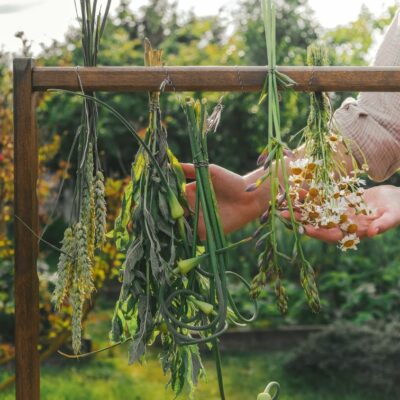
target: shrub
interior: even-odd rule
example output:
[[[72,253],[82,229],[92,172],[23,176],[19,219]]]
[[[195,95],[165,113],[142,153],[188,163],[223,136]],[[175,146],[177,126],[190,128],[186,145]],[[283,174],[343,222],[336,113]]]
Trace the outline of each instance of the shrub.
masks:
[[[347,381],[375,390],[380,390],[382,394],[391,395],[400,393],[400,372],[399,368],[400,352],[400,322],[394,322],[387,324],[378,324],[367,326],[359,326],[346,322],[341,322],[330,326],[323,331],[312,336],[300,346],[286,364],[287,369],[296,374],[300,373],[312,377],[313,381],[319,378],[338,379],[343,378]]]

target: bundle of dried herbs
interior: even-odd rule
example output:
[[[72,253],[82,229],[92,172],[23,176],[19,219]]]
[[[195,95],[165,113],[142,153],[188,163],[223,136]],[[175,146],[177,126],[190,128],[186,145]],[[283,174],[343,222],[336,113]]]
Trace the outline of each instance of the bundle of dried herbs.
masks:
[[[178,394],[185,390],[191,391],[203,369],[198,347],[194,345],[183,347],[179,345],[175,337],[170,333],[167,322],[164,317],[163,305],[170,294],[186,290],[185,281],[178,277],[173,272],[178,260],[190,257],[190,245],[188,241],[192,234],[191,230],[184,217],[184,200],[185,179],[179,163],[168,147],[166,130],[163,125],[158,92],[149,93],[149,123],[145,137],[136,155],[132,168],[131,180],[125,191],[120,215],[116,221],[113,235],[119,250],[126,251],[126,257],[121,270],[122,288],[112,321],[111,339],[114,343],[132,339],[129,350],[129,362],[132,363],[143,358],[147,346],[151,345],[159,335],[163,348],[161,360],[164,371],[170,371],[170,382],[174,391]],[[148,66],[161,65],[161,51],[153,50],[146,40],[145,60]],[[190,315],[192,308],[185,297],[178,296],[172,301],[182,315]]]
[[[304,157],[290,164],[291,196],[294,200],[295,209],[300,215],[300,220],[302,224],[325,229],[340,228],[343,234],[338,246],[343,251],[356,248],[360,240],[356,234],[358,227],[348,212],[349,208],[353,209],[355,215],[368,215],[370,212],[363,199],[365,181],[359,175],[368,169],[365,165],[361,171],[357,167],[357,163],[351,153],[351,146],[341,134],[335,125],[328,95],[321,92],[310,93],[310,112],[307,125],[303,133],[304,150]],[[321,46],[313,45],[308,48],[308,66],[321,66],[328,65],[327,50]],[[339,143],[345,143],[349,155],[352,160],[353,170],[351,174],[347,173],[346,167],[337,155]],[[300,196],[301,189],[305,187],[309,188],[305,196]]]
[[[131,180],[124,193],[121,212],[116,221],[112,234],[119,249],[127,253],[121,271],[122,288],[113,318],[111,339],[115,344],[130,340],[129,363],[139,360],[145,355],[146,348],[159,338],[162,344],[160,358],[164,372],[169,372],[171,386],[176,394],[192,392],[197,380],[204,372],[198,347],[199,343],[209,343],[215,352],[221,397],[224,398],[221,362],[216,338],[225,331],[229,322],[242,323],[252,321],[256,316],[244,317],[239,313],[227,288],[227,276],[232,276],[245,284],[249,290],[250,286],[242,277],[226,270],[227,262],[226,251],[249,240],[227,246],[219,218],[208,170],[207,138],[206,134],[215,118],[207,118],[206,101],[198,102],[189,99],[183,106],[188,119],[190,143],[198,180],[196,205],[193,213],[185,217],[184,208],[188,208],[185,196],[185,178],[179,162],[168,147],[167,133],[162,121],[158,92],[149,93],[149,125],[144,139],[139,139],[131,126],[131,131],[139,141],[140,146],[132,166]],[[161,66],[161,51],[153,50],[146,40],[145,62],[150,66]],[[199,241],[197,233],[200,205],[204,215],[208,235],[205,245]],[[130,126],[119,114],[106,105],[125,125]]]
[[[261,225],[254,235],[259,238],[256,247],[262,249],[258,259],[259,272],[254,278],[252,284],[252,295],[256,298],[264,286],[269,284],[274,286],[278,306],[282,313],[287,312],[288,302],[286,291],[282,284],[283,271],[281,266],[288,263],[298,267],[300,272],[300,280],[312,311],[319,312],[320,303],[314,270],[305,257],[300,239],[306,225],[327,229],[339,227],[344,235],[338,246],[344,251],[356,247],[359,240],[356,234],[357,226],[348,215],[349,208],[353,209],[355,215],[369,213],[362,197],[364,191],[362,187],[365,183],[359,176],[363,171],[358,170],[356,161],[352,158],[354,170],[350,176],[346,173],[346,167],[336,153],[338,144],[346,141],[335,126],[328,96],[323,92],[310,93],[310,112],[307,125],[301,132],[302,158],[290,161],[294,155],[283,141],[280,125],[280,110],[278,88],[283,89],[288,88],[295,83],[276,69],[275,7],[270,0],[261,0],[263,12],[268,58],[268,74],[261,98],[261,102],[268,98],[268,143],[258,159],[258,165],[264,167],[266,173],[246,190],[251,191],[256,190],[267,180],[270,186],[270,201],[264,214],[261,218]],[[294,246],[291,256],[284,254],[279,247],[277,233],[280,222],[293,232]],[[308,50],[308,65],[313,66],[322,66],[327,64],[326,52],[320,47],[313,45]],[[289,214],[289,220],[282,217],[282,210]]]
[[[295,216],[293,199],[290,195],[291,191],[288,172],[284,156],[291,153],[287,145],[283,142],[280,123],[280,112],[278,87],[287,88],[295,83],[276,69],[276,12],[275,7],[270,0],[261,0],[266,38],[268,62],[268,74],[260,101],[268,100],[268,143],[258,160],[258,165],[263,166],[266,171],[265,175],[247,190],[255,190],[268,179],[270,186],[270,202],[266,212],[261,218],[261,225],[255,234],[258,238],[257,247],[262,249],[258,259],[259,272],[254,278],[252,284],[252,297],[257,297],[262,289],[267,283],[274,286],[278,306],[282,313],[286,313],[288,306],[287,294],[282,282],[283,273],[282,264],[289,261],[300,269],[300,280],[311,308],[316,312],[320,310],[320,302],[313,268],[305,258],[300,239],[299,226]],[[294,236],[294,247],[292,256],[288,256],[280,251],[277,237],[279,220],[290,227]],[[280,214],[281,209],[287,209],[290,214],[290,222],[286,221]]]
[[[106,206],[104,190],[104,178],[101,168],[97,145],[97,127],[98,113],[96,103],[89,99],[85,99],[82,111],[82,120],[74,140],[71,150],[71,155],[77,144],[77,175],[70,224],[65,231],[58,266],[58,277],[53,295],[53,301],[57,308],[61,308],[67,299],[72,308],[72,346],[75,354],[79,353],[81,346],[81,325],[84,302],[89,299],[94,289],[92,269],[94,262],[95,249],[101,247],[105,239]],[[104,15],[97,9],[97,1],[80,0],[80,16],[84,62],[84,66],[96,66],[100,40],[103,35],[110,6],[111,0],[107,4]]]

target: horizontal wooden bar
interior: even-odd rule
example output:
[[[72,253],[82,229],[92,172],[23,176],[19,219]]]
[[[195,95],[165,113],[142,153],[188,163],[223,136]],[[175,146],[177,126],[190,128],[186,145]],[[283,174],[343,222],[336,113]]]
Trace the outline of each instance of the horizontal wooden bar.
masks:
[[[165,90],[172,91],[241,91],[245,92],[260,91],[263,85],[267,72],[267,66],[242,66],[238,67],[210,66],[189,66],[187,67],[106,67],[37,67],[33,69],[32,83],[34,91],[44,91],[48,89],[60,89],[79,90],[78,73],[85,90],[125,92],[146,91],[157,91],[164,80],[169,79],[171,83],[165,85]],[[400,67],[278,67],[279,71],[287,75],[298,83],[293,88],[297,91],[339,91],[400,92]]]

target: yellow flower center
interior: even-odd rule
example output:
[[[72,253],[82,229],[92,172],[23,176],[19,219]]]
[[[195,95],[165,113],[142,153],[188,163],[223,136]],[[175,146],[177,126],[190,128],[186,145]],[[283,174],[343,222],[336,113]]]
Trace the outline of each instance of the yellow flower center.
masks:
[[[348,228],[347,227],[347,232],[351,234],[356,233],[358,229],[358,228],[357,224],[350,224]]]
[[[351,240],[348,240],[344,242],[343,247],[345,248],[349,248],[353,246],[354,246],[355,242],[352,238]]]
[[[293,167],[292,169],[291,167],[291,173],[294,175],[299,175],[301,174],[303,170],[301,168],[297,167]]]
[[[319,192],[318,189],[314,188],[311,188],[309,191],[309,193],[310,197],[314,198],[318,196]]]

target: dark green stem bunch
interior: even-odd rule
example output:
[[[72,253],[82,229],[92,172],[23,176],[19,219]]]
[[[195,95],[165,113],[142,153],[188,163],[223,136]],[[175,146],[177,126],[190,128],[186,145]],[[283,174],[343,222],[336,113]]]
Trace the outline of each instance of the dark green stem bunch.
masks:
[[[78,144],[77,153],[77,177],[72,210],[71,223],[65,232],[58,267],[58,278],[53,296],[53,300],[57,308],[61,308],[67,298],[72,308],[72,341],[74,353],[79,353],[81,345],[81,325],[84,303],[89,299],[94,289],[92,268],[94,264],[95,249],[102,247],[105,238],[106,220],[106,206],[104,188],[104,178],[101,168],[97,145],[97,130],[98,112],[96,103],[89,99],[85,99],[82,111],[82,121],[75,138],[71,154],[76,143]],[[104,31],[111,0],[108,1],[104,16],[97,10],[97,1],[81,0],[80,2],[83,56],[85,66],[96,66],[100,40]]]
[[[198,347],[199,343],[211,343],[216,356],[221,398],[224,398],[221,366],[217,338],[228,328],[228,321],[239,325],[253,320],[255,316],[246,317],[240,314],[227,287],[228,277],[238,280],[250,290],[250,285],[240,276],[227,270],[227,251],[248,241],[248,239],[227,246],[218,214],[208,168],[207,140],[206,133],[209,128],[207,121],[206,102],[187,101],[183,107],[188,118],[190,143],[196,169],[197,185],[195,213],[188,219],[184,216],[183,207],[188,208],[185,197],[185,179],[181,166],[168,147],[166,130],[162,123],[158,93],[150,93],[149,125],[144,140],[140,139],[126,120],[111,108],[107,106],[131,131],[140,144],[132,169],[131,180],[124,193],[121,212],[116,221],[113,233],[118,249],[127,253],[121,272],[122,288],[114,313],[111,334],[112,341],[118,344],[130,339],[129,362],[140,360],[145,354],[146,348],[159,336],[162,344],[161,361],[164,372],[169,372],[171,388],[177,393],[191,392],[199,376],[204,374]],[[200,206],[203,212],[207,234],[205,245],[199,241],[197,233]]]
[[[270,0],[261,0],[266,38],[268,61],[268,74],[262,95],[261,100],[268,99],[268,144],[258,159],[258,164],[263,166],[267,173],[255,184],[248,188],[249,191],[257,189],[262,183],[268,179],[270,183],[270,202],[265,213],[261,218],[261,226],[255,234],[258,238],[257,247],[262,249],[258,260],[259,272],[252,281],[252,297],[257,297],[263,287],[267,284],[273,285],[277,300],[277,304],[282,313],[286,313],[288,306],[288,300],[286,291],[282,283],[283,274],[282,265],[288,262],[297,266],[300,271],[300,280],[311,308],[315,312],[319,311],[320,305],[314,270],[305,258],[300,240],[299,225],[294,214],[293,199],[290,195],[290,188],[289,177],[285,160],[285,155],[290,155],[290,151],[282,141],[278,87],[283,88],[290,87],[294,82],[276,70],[276,50],[275,7]],[[293,255],[289,257],[281,252],[278,245],[277,231],[280,221],[294,232],[294,246]],[[283,210],[289,211],[290,217],[289,221],[283,219],[279,213]]]
[[[112,323],[111,338],[113,342],[131,341],[129,352],[129,362],[133,363],[145,355],[146,347],[152,344],[157,336],[160,336],[163,348],[160,359],[165,373],[169,372],[171,386],[177,395],[183,391],[191,392],[198,378],[204,372],[197,345],[181,347],[170,330],[164,316],[163,307],[167,297],[176,292],[186,290],[186,282],[173,272],[179,259],[188,259],[191,254],[189,240],[192,234],[184,216],[185,196],[184,198],[185,179],[181,166],[169,148],[167,141],[167,131],[163,125],[158,92],[149,93],[149,125],[144,139],[140,141],[140,146],[132,166],[131,180],[125,191],[120,214],[116,221],[113,235],[118,249],[127,253],[121,272],[122,286],[120,296],[116,306]],[[151,49],[150,43],[146,41],[145,61],[148,66],[161,65],[161,51]],[[194,306],[184,298],[179,296],[172,301],[182,315],[191,315]]]

